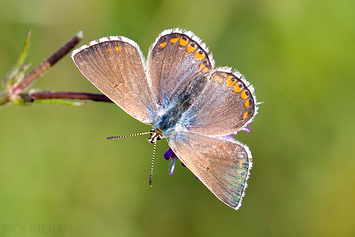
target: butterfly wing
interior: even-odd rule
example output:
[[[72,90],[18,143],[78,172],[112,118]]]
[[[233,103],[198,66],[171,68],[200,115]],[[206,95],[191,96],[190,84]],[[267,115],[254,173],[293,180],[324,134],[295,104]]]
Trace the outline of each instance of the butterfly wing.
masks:
[[[257,110],[253,87],[246,81],[243,75],[228,68],[220,68],[212,70],[214,62],[204,44],[193,33],[181,31],[175,29],[162,32],[150,49],[147,62],[147,73],[153,96],[155,101],[162,111],[173,108],[177,113],[182,114],[182,118],[174,117],[175,120],[179,119],[188,131],[202,134],[216,136],[221,136],[235,133],[252,120],[255,115]]]
[[[247,180],[249,176],[249,172],[252,166],[252,157],[248,147],[238,142],[232,137],[210,137],[192,133],[182,132],[170,135],[168,141],[169,145],[177,156],[212,193],[223,202],[229,206],[237,210],[241,205],[242,200],[247,184]]]
[[[212,73],[206,86],[203,91],[196,100],[184,114],[181,119],[185,128],[190,132],[213,136],[221,136],[235,133],[252,120],[257,111],[256,100],[253,87],[245,80],[243,75],[228,68],[218,68]]]
[[[175,29],[163,31],[152,45],[149,51],[147,61],[147,73],[155,102],[163,109],[168,108],[185,99],[180,97],[185,95],[192,96],[186,89],[193,88],[195,94],[202,90],[207,82],[207,76],[213,67],[213,61],[208,54],[208,51],[198,38],[192,34],[192,32]]]
[[[84,76],[104,94],[131,116],[144,123],[148,124],[152,124],[156,114],[156,106],[153,101],[150,88],[145,73],[143,57],[139,48],[136,43],[124,37],[106,37],[92,42],[88,45],[83,46],[72,53],[72,58],[76,65]]]

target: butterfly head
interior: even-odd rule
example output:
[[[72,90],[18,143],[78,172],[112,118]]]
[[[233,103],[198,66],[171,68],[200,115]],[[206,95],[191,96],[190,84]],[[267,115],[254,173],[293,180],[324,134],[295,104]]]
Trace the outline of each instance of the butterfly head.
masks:
[[[159,140],[161,140],[163,137],[162,133],[159,129],[153,128],[150,132],[150,138],[148,140],[149,143],[154,144]]]

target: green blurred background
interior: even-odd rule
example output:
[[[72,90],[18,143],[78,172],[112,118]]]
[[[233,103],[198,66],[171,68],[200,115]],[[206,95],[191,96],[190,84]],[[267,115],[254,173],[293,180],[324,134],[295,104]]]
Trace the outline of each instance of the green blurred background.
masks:
[[[149,47],[162,30],[176,27],[191,30],[204,41],[213,53],[217,66],[230,66],[241,71],[255,87],[258,101],[264,101],[248,133],[242,132],[235,137],[249,146],[254,158],[254,164],[242,207],[237,212],[223,204],[196,179],[189,170],[178,165],[173,176],[168,175],[168,163],[162,156],[167,147],[166,141],[158,142],[152,189],[148,185],[152,148],[144,136],[108,141],[103,137],[149,131],[150,127],[140,123],[126,114],[114,104],[92,102],[88,106],[76,107],[53,105],[40,105],[25,107],[7,105],[0,109],[0,236],[355,236],[355,148],[354,144],[355,124],[355,65],[355,0],[333,1],[300,0],[282,1],[240,1],[224,0],[212,1],[60,0],[1,0],[0,5],[0,74],[4,76],[18,58],[28,29],[33,29],[30,53],[26,61],[32,63],[32,68],[49,56],[77,32],[83,30],[84,38],[80,45],[104,36],[123,35],[137,42],[146,56]],[[82,92],[99,92],[79,72],[68,55],[39,80],[32,88]]]

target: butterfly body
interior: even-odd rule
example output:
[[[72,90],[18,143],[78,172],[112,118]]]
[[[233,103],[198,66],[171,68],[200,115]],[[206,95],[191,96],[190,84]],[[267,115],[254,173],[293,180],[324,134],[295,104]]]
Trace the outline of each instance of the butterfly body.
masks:
[[[153,127],[148,142],[154,143],[162,138],[166,138],[170,147],[177,156],[199,179],[206,186],[222,201],[229,206],[235,209],[240,207],[246,184],[252,164],[252,157],[248,147],[235,140],[230,134],[235,134],[249,124],[257,113],[256,100],[253,87],[245,80],[244,76],[237,71],[227,67],[214,68],[214,62],[206,47],[192,32],[175,29],[162,32],[150,48],[146,63],[139,48],[136,43],[124,37],[106,37],[81,47],[73,52],[72,57],[76,65],[86,78],[115,103],[134,118]]]

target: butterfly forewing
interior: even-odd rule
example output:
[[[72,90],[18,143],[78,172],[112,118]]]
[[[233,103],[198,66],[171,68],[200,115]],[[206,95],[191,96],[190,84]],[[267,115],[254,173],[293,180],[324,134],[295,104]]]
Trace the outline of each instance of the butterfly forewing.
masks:
[[[123,37],[107,37],[93,42],[74,51],[72,57],[75,63],[84,76],[104,94],[129,114],[138,120],[144,123],[151,124],[156,115],[156,106],[153,101],[150,89],[146,78],[142,56],[138,47],[133,41]]]
[[[190,32],[178,32],[169,30],[162,33],[151,47],[148,54],[147,67],[147,73],[156,103],[163,108],[166,108],[180,102],[179,101],[179,97],[191,84],[195,80],[199,80],[199,85],[206,84],[207,80],[206,75],[208,75],[213,65],[213,61],[209,59],[208,53],[204,46],[199,44],[199,39]]]
[[[249,176],[249,171],[252,165],[252,158],[248,147],[238,142],[231,137],[211,137],[190,133],[183,132],[171,135],[168,139],[168,143],[174,152],[179,158],[209,190],[223,202],[229,206],[236,209],[240,207],[247,183],[246,182]]]

